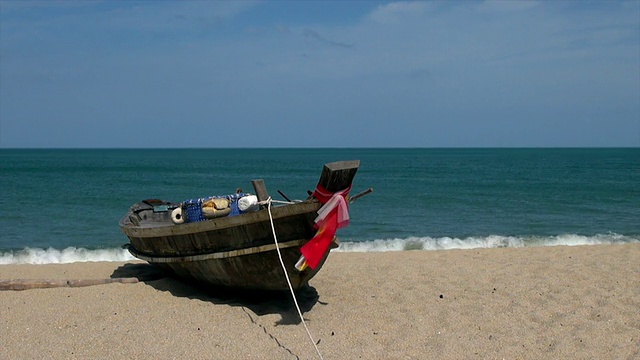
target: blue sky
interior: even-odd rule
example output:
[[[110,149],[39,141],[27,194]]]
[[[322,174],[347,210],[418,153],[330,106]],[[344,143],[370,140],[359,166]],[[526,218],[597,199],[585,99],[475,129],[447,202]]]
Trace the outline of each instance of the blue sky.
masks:
[[[525,147],[640,146],[640,1],[615,2],[505,1],[388,2],[384,1],[337,2],[109,1],[0,1],[0,148],[174,147]]]

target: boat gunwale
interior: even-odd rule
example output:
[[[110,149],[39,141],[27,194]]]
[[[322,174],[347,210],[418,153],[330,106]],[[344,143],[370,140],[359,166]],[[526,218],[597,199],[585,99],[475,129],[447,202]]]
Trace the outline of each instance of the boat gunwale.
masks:
[[[233,227],[244,226],[251,224],[269,221],[270,218],[268,209],[263,209],[256,212],[246,213],[234,216],[230,216],[211,219],[203,221],[179,224],[169,223],[165,225],[144,227],[146,226],[135,225],[130,222],[129,217],[133,215],[131,210],[126,213],[122,218],[119,223],[121,230],[129,237],[147,238],[163,236],[178,236],[203,232],[214,231]],[[297,203],[274,207],[271,208],[271,218],[276,219],[284,218],[306,214],[312,212],[316,212],[322,205],[317,200],[313,199]]]

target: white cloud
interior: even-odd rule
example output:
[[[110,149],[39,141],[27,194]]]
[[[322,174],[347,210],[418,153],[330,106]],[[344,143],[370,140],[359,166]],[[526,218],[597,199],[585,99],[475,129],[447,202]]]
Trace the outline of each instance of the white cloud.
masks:
[[[419,16],[438,6],[438,2],[414,1],[400,1],[382,5],[375,9],[369,16],[374,21],[382,23],[392,23],[400,21],[404,19]]]

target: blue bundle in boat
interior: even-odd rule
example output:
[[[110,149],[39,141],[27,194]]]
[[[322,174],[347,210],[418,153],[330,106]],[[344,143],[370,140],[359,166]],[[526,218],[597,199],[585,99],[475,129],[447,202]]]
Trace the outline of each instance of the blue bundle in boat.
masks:
[[[208,220],[204,215],[202,209],[202,204],[207,201],[213,199],[225,199],[229,200],[230,204],[231,212],[228,216],[233,216],[238,215],[242,213],[238,208],[238,200],[239,198],[249,195],[244,193],[237,193],[235,194],[218,196],[214,196],[202,198],[184,200],[183,204],[183,208],[186,212],[186,222],[197,222],[201,221]]]

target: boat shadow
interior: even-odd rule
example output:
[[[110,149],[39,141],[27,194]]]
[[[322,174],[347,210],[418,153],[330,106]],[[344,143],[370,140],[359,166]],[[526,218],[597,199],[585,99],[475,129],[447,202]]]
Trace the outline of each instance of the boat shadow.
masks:
[[[247,308],[258,316],[273,314],[278,314],[282,317],[275,325],[296,325],[301,323],[295,304],[289,291],[257,291],[245,290],[216,286],[209,286],[205,287],[169,276],[148,263],[127,263],[117,268],[112,274],[110,278],[136,278],[140,281],[158,290],[170,292],[174,296],[200,300],[220,305],[226,305]],[[319,300],[319,295],[314,287],[308,285],[295,291],[296,298],[302,315],[309,311],[317,304],[326,305]]]

